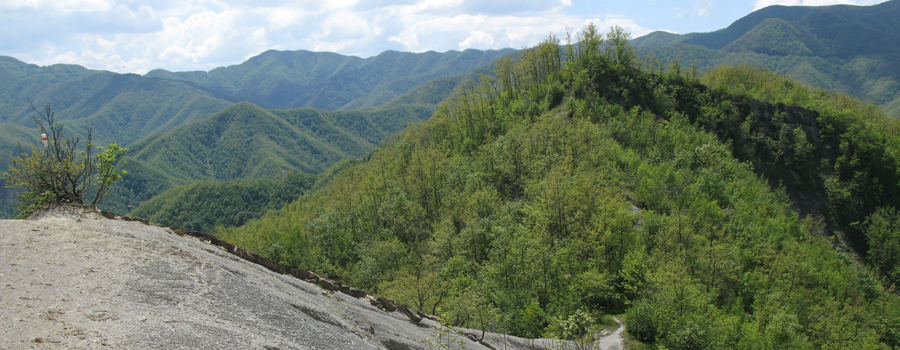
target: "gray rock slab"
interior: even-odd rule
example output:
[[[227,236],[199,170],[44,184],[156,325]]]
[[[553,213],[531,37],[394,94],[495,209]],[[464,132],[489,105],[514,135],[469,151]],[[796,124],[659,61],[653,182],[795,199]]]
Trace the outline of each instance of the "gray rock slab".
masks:
[[[331,292],[288,275],[278,274],[228,253],[223,249],[193,237],[175,235],[167,229],[131,221],[105,219],[99,214],[72,208],[56,208],[26,220],[0,220],[0,349],[345,349],[420,349],[446,342],[453,348],[480,349],[484,347],[426,318],[417,324],[399,312],[388,313],[374,307],[367,302],[339,292]],[[544,347],[520,338],[491,334],[485,339],[506,349]]]

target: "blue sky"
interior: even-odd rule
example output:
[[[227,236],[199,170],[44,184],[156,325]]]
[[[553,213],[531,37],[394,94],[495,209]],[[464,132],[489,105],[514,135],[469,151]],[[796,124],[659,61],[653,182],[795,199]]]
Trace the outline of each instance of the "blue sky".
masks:
[[[604,29],[614,25],[622,27],[637,37],[659,29],[679,33],[715,31],[758,9],[775,4],[815,6],[839,4],[873,5],[885,0],[755,0],[739,1],[707,0],[602,0],[590,1],[568,0],[160,0],[0,0],[0,54],[38,65],[62,63],[77,64],[90,68],[142,74],[152,69],[161,68],[173,71],[202,70],[239,63],[268,49],[327,51],[367,58],[386,50],[421,52],[475,49],[521,48],[533,45],[551,33],[563,37],[567,29],[575,32],[590,22]]]

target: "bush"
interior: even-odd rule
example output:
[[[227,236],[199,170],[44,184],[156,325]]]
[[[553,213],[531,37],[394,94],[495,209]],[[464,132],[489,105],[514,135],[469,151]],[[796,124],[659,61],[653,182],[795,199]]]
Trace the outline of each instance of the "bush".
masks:
[[[37,111],[32,104],[32,108],[35,112],[34,121],[39,125],[41,133],[46,134],[48,139],[43,148],[36,145],[30,146],[31,154],[27,154],[20,145],[18,156],[11,159],[11,165],[7,172],[2,172],[2,176],[6,178],[6,187],[26,189],[17,198],[16,217],[21,218],[27,217],[35,210],[50,204],[59,203],[85,204],[85,195],[92,195],[90,206],[94,206],[101,202],[113,182],[128,172],[124,170],[116,170],[119,162],[129,149],[110,143],[106,150],[92,145],[91,129],[88,129],[87,142],[84,149],[79,149],[80,137],[63,137],[63,125],[56,123],[50,104],[44,105],[44,112]]]
[[[634,303],[628,311],[628,317],[626,321],[626,327],[628,332],[641,342],[654,342],[659,335],[659,327],[653,307],[649,301],[643,299]]]

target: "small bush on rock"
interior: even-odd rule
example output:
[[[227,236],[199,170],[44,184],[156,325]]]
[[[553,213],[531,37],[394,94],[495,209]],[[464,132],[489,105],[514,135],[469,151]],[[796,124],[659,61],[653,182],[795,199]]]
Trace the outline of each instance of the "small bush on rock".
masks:
[[[86,199],[94,206],[101,202],[113,182],[119,179],[128,172],[117,169],[118,164],[129,149],[110,143],[105,150],[92,144],[91,129],[87,131],[87,141],[83,148],[79,147],[80,137],[64,137],[62,124],[56,123],[50,104],[45,105],[42,112],[35,109],[32,102],[32,108],[35,112],[34,121],[39,125],[41,133],[46,134],[48,139],[46,145],[30,145],[31,154],[26,153],[20,145],[18,156],[11,159],[10,168],[1,175],[6,178],[7,187],[26,189],[17,197],[16,212],[17,219],[27,217],[35,210],[50,204],[59,203],[84,204]]]

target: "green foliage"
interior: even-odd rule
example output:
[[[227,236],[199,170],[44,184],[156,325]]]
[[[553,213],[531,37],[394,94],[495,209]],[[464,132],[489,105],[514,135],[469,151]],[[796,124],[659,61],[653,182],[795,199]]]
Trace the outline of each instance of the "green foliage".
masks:
[[[0,151],[16,151],[15,143],[24,137],[6,138],[31,122],[31,110],[11,107],[26,99],[54,100],[58,119],[65,121],[69,133],[84,138],[90,128],[95,141],[116,143],[137,150],[179,126],[205,119],[237,102],[246,100],[272,108],[317,107],[331,109],[366,109],[360,113],[269,111],[262,114],[278,114],[278,118],[300,115],[291,122],[309,123],[311,117],[322,119],[307,127],[295,125],[300,131],[266,120],[248,123],[256,128],[243,132],[277,133],[286,128],[298,140],[287,142],[287,147],[275,144],[282,139],[247,138],[256,141],[248,151],[233,139],[240,131],[230,130],[232,141],[199,147],[207,154],[220,147],[233,156],[210,169],[211,164],[180,161],[197,157],[186,151],[160,151],[169,158],[135,166],[148,171],[125,176],[119,186],[112,188],[103,208],[124,212],[171,187],[199,180],[229,180],[237,178],[277,175],[284,171],[320,172],[341,158],[361,156],[386,136],[405,127],[408,122],[420,121],[433,114],[435,108],[463,79],[488,70],[487,64],[496,58],[510,54],[515,50],[486,51],[468,50],[461,52],[411,54],[389,51],[368,60],[329,53],[295,52],[266,52],[240,65],[216,69],[210,72],[166,72],[159,69],[142,76],[90,70],[74,65],[35,66],[7,57],[0,57],[0,75],[5,83],[0,89],[0,122],[8,122],[0,133]],[[11,215],[16,192],[3,187],[0,191],[0,218]],[[246,170],[226,163],[239,155],[261,162]],[[225,130],[222,121],[203,122]],[[168,141],[175,146],[186,146],[190,141]],[[147,161],[130,157],[131,162]],[[260,130],[264,127],[275,127],[271,130]],[[177,133],[177,138],[190,136]],[[265,150],[263,156],[255,152]]]
[[[14,218],[19,219],[25,219],[37,210],[44,209],[48,206],[54,203],[55,195],[52,191],[39,192],[39,190],[29,190],[31,189],[20,192],[17,197],[16,197]]]
[[[780,104],[800,106],[818,111],[816,121],[804,120],[802,116],[791,120],[775,118],[776,123],[765,125],[750,119],[743,121],[742,127],[751,137],[730,137],[742,147],[736,147],[736,155],[739,159],[753,162],[757,172],[785,185],[794,198],[798,193],[808,197],[807,202],[822,202],[815,208],[800,208],[804,214],[815,214],[826,210],[846,234],[851,244],[863,255],[869,249],[860,224],[880,206],[900,206],[900,175],[897,161],[900,157],[900,121],[886,117],[878,107],[861,102],[846,95],[807,87],[791,79],[765,70],[742,65],[719,67],[706,74],[703,79],[712,89],[729,94],[739,94]],[[735,135],[734,126],[742,120],[720,120],[715,129]],[[820,167],[826,168],[827,172],[814,171]],[[763,130],[779,128],[777,133]],[[747,100],[736,104],[748,106]],[[757,157],[761,153],[767,156],[763,158]]]
[[[900,282],[900,213],[895,208],[889,207],[880,208],[870,215],[866,222],[866,234],[869,244],[869,256],[872,261],[878,268],[882,274],[889,278],[891,282],[896,283]]]
[[[773,7],[761,9],[742,18],[725,29],[709,33],[694,33],[683,35],[658,32],[634,40],[641,56],[650,54],[664,62],[679,60],[683,62],[695,62],[701,70],[710,70],[719,65],[748,64],[767,68],[812,86],[848,94],[881,106],[892,116],[900,115],[900,67],[897,59],[900,49],[898,33],[900,23],[894,14],[898,7],[897,2],[885,2],[874,6],[845,7],[841,6],[817,7]]]
[[[47,135],[47,143],[42,149],[38,146],[31,146],[31,156],[20,149],[19,157],[11,159],[11,166],[8,171],[1,174],[6,178],[6,187],[26,189],[18,198],[16,216],[21,218],[29,215],[35,210],[48,204],[57,203],[83,204],[86,195],[92,195],[91,207],[101,202],[110,185],[128,172],[124,170],[117,170],[116,166],[129,149],[111,143],[105,152],[101,147],[96,147],[96,151],[102,151],[96,154],[89,130],[86,144],[83,150],[79,148],[80,138],[63,136],[63,125],[57,123],[51,107],[47,104],[42,112],[35,110],[34,120],[39,126],[42,133]],[[93,185],[95,189],[91,194],[87,192]]]
[[[176,128],[168,133],[153,135],[131,146],[132,152],[128,160],[137,171],[124,177],[120,184],[112,189],[105,209],[128,212],[150,198],[176,186],[187,185],[199,180],[214,181],[272,178],[291,172],[318,173],[342,159],[362,157],[373,148],[375,144],[387,136],[405,127],[410,122],[424,120],[433,109],[425,106],[398,105],[361,111],[326,111],[310,109],[282,110],[269,110],[244,102],[235,105],[205,120]]]
[[[876,276],[834,249],[828,230],[852,230],[850,217],[869,217],[868,207],[890,202],[890,195],[875,195],[876,182],[886,194],[896,190],[896,140],[885,135],[896,126],[884,119],[859,112],[879,110],[838,95],[811,93],[808,99],[822,106],[846,106],[835,113],[786,106],[765,98],[801,98],[807,88],[799,84],[781,94],[768,94],[759,72],[738,68],[745,76],[734,90],[723,90],[719,74],[701,77],[675,63],[667,68],[637,60],[621,29],[603,36],[590,25],[565,46],[552,37],[513,60],[498,60],[494,74],[465,83],[440,105],[432,118],[387,139],[360,161],[343,163],[302,198],[241,227],[217,229],[216,235],[277,260],[311,270],[438,315],[448,324],[532,336],[542,330],[558,336],[575,336],[608,313],[628,312],[626,327],[641,340],[669,349],[777,348],[886,348],[895,340],[900,319],[900,301],[883,287]],[[854,215],[835,212],[860,193]],[[885,165],[873,165],[864,159],[881,159]]]
[[[40,135],[37,130],[30,130],[20,126],[6,123],[0,124],[0,169],[8,169],[10,165],[9,160],[13,158],[12,150],[17,150],[19,145],[26,143],[30,143],[35,137]],[[0,177],[0,218],[11,218],[15,212],[15,199],[23,189],[17,189],[7,188],[5,178]]]
[[[211,232],[218,226],[239,226],[251,219],[257,218],[267,211],[280,209],[284,204],[295,200],[311,187],[315,178],[313,176],[301,173],[291,173],[271,179],[245,179],[221,182],[209,181],[198,181],[189,185],[174,187],[143,203],[132,211],[131,215],[148,219],[152,222],[166,226],[174,225],[196,231]]]
[[[448,327],[442,326],[438,328],[438,332],[435,337],[429,337],[420,341],[425,345],[425,350],[446,349],[455,349],[462,350],[466,349],[465,342],[465,336],[458,331],[456,331]]]

